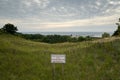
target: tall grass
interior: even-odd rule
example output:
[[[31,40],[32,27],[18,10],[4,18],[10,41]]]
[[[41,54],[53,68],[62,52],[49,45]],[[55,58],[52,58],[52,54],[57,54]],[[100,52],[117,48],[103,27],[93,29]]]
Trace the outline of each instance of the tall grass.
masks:
[[[72,43],[63,43],[51,44],[35,42],[30,41],[14,36],[6,34],[1,34],[0,37],[0,80],[53,80],[53,64],[50,63],[50,58],[51,54],[66,54],[66,62],[64,65],[64,75],[62,75],[62,64],[55,64],[55,80],[102,80],[120,80],[120,39],[116,39],[116,38],[110,41],[105,41],[104,43],[104,40],[96,41],[92,41]]]

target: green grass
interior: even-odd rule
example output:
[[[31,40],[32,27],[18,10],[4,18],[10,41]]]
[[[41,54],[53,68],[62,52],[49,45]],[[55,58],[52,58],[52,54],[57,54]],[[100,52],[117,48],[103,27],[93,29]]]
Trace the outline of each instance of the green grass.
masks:
[[[52,69],[53,71],[53,65],[49,62],[51,62],[50,59],[51,54],[66,54],[66,62],[64,65],[64,76],[62,76],[62,64],[55,64],[55,72],[56,70],[55,80],[120,80],[120,39],[118,38],[101,39],[96,41],[79,42],[75,43],[67,43],[69,42],[63,43],[51,44],[35,42],[30,41],[14,36],[7,34],[0,34],[0,80],[53,80]]]

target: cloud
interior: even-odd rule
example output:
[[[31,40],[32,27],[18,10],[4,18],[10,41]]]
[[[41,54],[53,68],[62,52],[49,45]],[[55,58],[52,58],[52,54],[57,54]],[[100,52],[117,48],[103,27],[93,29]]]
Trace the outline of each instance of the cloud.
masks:
[[[39,0],[32,0],[35,2],[39,4],[42,2]]]
[[[47,28],[58,28],[71,27],[76,26],[80,27],[91,26],[100,26],[114,24],[118,16],[119,15],[113,15],[111,16],[97,17],[95,17],[91,19],[75,20],[66,22],[56,22],[58,23],[51,22],[43,23],[42,25]]]
[[[23,0],[23,4],[24,4],[28,7],[34,7],[36,4],[37,6],[36,7],[38,7],[42,9],[47,7],[49,3],[49,0]]]
[[[104,26],[114,24],[117,19],[118,17],[119,19],[120,9],[120,1],[118,0],[0,0],[0,24],[11,23],[18,25],[22,25],[22,29],[30,28],[33,29],[40,29],[44,30],[49,29],[58,29],[58,31],[61,27],[63,29],[67,28],[86,27],[91,26],[89,27],[96,26]]]
[[[23,1],[23,5],[24,3],[26,7],[30,7],[32,4],[32,2],[26,1],[27,0]]]
[[[120,1],[109,1],[109,4],[115,5],[119,5],[120,3]]]
[[[78,27],[82,27],[91,26],[89,27],[94,26],[100,26],[107,25],[111,25],[115,24],[116,21],[119,15],[113,15],[111,16],[104,16],[100,17],[102,16],[92,18],[90,19],[75,20],[72,20],[64,22],[41,22],[41,20],[33,18],[29,19],[31,22],[27,21],[27,18],[24,22],[24,20],[12,20],[14,19],[10,20],[11,19],[7,20],[9,19],[1,20],[0,18],[0,21],[1,23],[6,22],[8,22],[16,24],[30,25],[34,26],[34,28],[42,29],[40,28],[45,29],[49,29],[54,28],[52,29],[57,28],[55,29],[59,28],[57,29],[62,28],[70,28],[74,26]]]
[[[96,5],[99,6],[102,4],[98,1],[96,1]]]

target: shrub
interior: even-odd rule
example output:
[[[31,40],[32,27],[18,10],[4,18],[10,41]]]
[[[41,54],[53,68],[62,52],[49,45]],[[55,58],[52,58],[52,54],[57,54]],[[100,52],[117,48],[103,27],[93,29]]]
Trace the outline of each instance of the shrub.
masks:
[[[78,36],[78,41],[85,41],[85,38],[81,36],[79,38]]]
[[[119,24],[120,20],[120,17],[119,20],[118,24],[117,22],[116,24],[118,27],[116,31],[114,32],[112,36],[120,36],[120,22]]]
[[[102,38],[110,37],[110,34],[105,32],[102,34]]]

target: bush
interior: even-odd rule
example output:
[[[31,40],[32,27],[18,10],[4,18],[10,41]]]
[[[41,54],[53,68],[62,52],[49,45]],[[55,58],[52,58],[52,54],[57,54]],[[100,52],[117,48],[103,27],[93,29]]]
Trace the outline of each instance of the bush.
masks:
[[[105,33],[102,34],[102,38],[110,37],[110,34],[105,32]]]
[[[58,43],[65,42],[69,41],[71,37],[70,36],[66,36],[56,35],[48,35],[44,37],[42,41],[42,42],[53,43]]]
[[[78,36],[78,41],[85,41],[86,39],[84,37],[80,36],[79,38]]]
[[[91,36],[86,36],[85,39],[87,41],[89,41],[93,39]]]
[[[2,29],[0,29],[0,35],[2,33]]]
[[[120,18],[119,17],[119,21],[118,23],[115,24],[119,26],[118,27],[116,31],[114,32],[112,36],[120,36],[120,23],[119,22],[120,22]]]
[[[120,26],[118,26],[118,29],[114,32],[113,36],[120,36]]]

